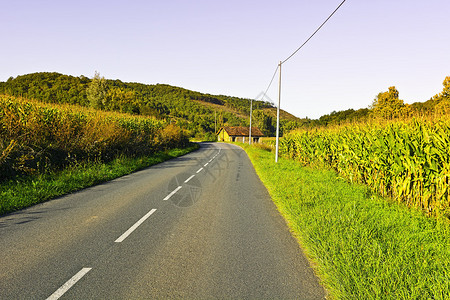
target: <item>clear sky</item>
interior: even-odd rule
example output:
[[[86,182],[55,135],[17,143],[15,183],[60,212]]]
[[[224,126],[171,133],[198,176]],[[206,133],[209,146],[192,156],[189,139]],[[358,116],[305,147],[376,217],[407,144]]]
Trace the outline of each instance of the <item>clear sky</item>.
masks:
[[[205,0],[150,0],[146,1],[50,0],[5,0],[0,3],[0,81],[6,81],[9,77],[36,72],[57,72],[70,75],[93,77],[95,70],[106,78],[150,84],[163,83],[207,93],[253,98],[265,90],[279,61],[285,59],[300,46],[343,0],[229,0],[225,1]],[[450,73],[450,0],[348,0],[313,39],[282,67],[282,91],[281,108],[299,117],[317,118],[333,111],[368,107],[379,92],[387,91],[389,86],[396,86],[405,102],[425,101],[442,90],[442,82]],[[277,103],[277,78],[267,94],[273,101]]]

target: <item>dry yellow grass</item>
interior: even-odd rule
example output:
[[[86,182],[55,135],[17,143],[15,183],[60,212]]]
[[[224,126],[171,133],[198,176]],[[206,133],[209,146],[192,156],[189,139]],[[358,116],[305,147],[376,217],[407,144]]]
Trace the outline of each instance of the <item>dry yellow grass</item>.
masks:
[[[172,125],[167,126],[165,122],[151,118],[108,112],[68,105],[53,105],[15,97],[0,95],[0,180],[20,174],[42,172],[63,167],[68,164],[83,160],[97,160],[108,161],[120,155],[135,156],[150,154],[157,151],[184,145],[188,141],[181,129]]]

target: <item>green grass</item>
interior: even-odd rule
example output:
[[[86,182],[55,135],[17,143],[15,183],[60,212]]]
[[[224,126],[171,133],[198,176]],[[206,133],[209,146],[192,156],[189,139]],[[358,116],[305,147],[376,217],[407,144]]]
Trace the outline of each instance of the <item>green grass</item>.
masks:
[[[191,144],[187,149],[174,149],[167,151],[157,153],[151,156],[136,158],[121,157],[116,159],[109,163],[87,162],[72,166],[62,171],[48,174],[18,178],[0,184],[0,215],[8,213],[34,205],[93,185],[108,181],[113,179],[170,159],[186,154],[199,148],[198,144]]]
[[[280,158],[277,164],[274,163],[274,154],[261,148],[241,145],[247,152],[259,176],[269,191],[275,203],[310,260],[316,272],[329,294],[330,298],[339,299],[450,299],[450,226],[447,220],[440,220],[428,217],[417,211],[391,202],[371,194],[365,186],[351,184],[340,178],[332,171],[307,168],[292,160]]]

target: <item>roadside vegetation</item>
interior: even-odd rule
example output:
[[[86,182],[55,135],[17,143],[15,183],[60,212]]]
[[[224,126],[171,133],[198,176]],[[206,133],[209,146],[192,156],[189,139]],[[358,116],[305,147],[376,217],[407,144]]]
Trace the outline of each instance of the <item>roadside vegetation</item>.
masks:
[[[397,203],[388,198],[383,198],[370,190],[367,186],[348,182],[333,170],[308,166],[302,161],[285,158],[280,158],[278,163],[274,164],[274,156],[269,147],[241,145],[247,152],[259,176],[269,191],[272,198],[302,247],[312,262],[313,267],[329,293],[332,299],[450,299],[450,226],[448,220],[427,216],[422,212]]]
[[[314,268],[332,297],[336,299],[450,299],[450,289],[450,147],[450,76],[443,81],[443,91],[424,103],[409,105],[404,103],[395,87],[378,94],[370,108],[347,114],[336,113],[319,119],[319,126],[297,129],[285,135],[280,141],[280,158],[278,164],[274,164],[274,154],[270,152],[275,141],[265,141],[266,145],[243,146],[247,151],[260,177],[268,189],[274,201],[313,263]]]
[[[86,161],[70,165],[66,168],[60,171],[47,172],[43,174],[37,174],[8,180],[0,183],[0,215],[15,211],[24,208],[70,193],[123,176],[158,163],[183,155],[199,148],[198,144],[192,144],[183,149],[176,148],[151,154],[147,156],[136,158],[121,156],[116,158],[109,162],[91,161]]]
[[[17,175],[29,175],[63,168],[71,164],[86,160],[108,162],[121,155],[132,157],[137,157],[177,147],[185,147],[189,140],[180,128],[152,118],[135,116],[124,114],[104,112],[93,109],[84,109],[77,106],[44,104],[36,101],[7,96],[0,96],[0,180],[8,179]]]
[[[310,165],[330,168],[336,171],[338,175],[352,182],[365,184],[372,192],[392,199],[423,211],[433,216],[450,218],[450,120],[445,116],[441,118],[400,120],[349,125],[312,131],[297,131],[289,134],[280,141],[280,153],[299,162],[303,165]]]
[[[83,187],[119,176],[176,155],[177,151],[171,154],[170,150],[179,148],[183,149],[190,146],[188,137],[183,130],[162,120],[147,117],[108,112],[68,105],[45,104],[37,101],[8,96],[0,95],[0,214],[19,209]]]
[[[374,193],[418,209],[434,217],[450,218],[450,153],[450,122],[448,118],[450,111],[450,76],[443,81],[443,91],[432,98],[433,104],[428,112],[417,112],[399,98],[399,92],[392,86],[387,92],[379,93],[372,106],[370,117],[361,122],[355,122],[319,127],[312,129],[298,129],[286,134],[280,142],[280,154],[297,161],[304,165],[332,169],[340,176],[352,182],[365,184]]]

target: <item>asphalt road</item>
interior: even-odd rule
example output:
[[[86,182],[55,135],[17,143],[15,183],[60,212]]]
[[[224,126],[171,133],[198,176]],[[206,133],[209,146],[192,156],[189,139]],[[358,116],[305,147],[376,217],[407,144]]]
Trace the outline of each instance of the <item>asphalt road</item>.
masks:
[[[246,154],[241,148],[229,144],[205,143],[198,151],[127,176],[8,215],[0,218],[0,299],[227,299],[324,299],[325,293],[253,168]]]

